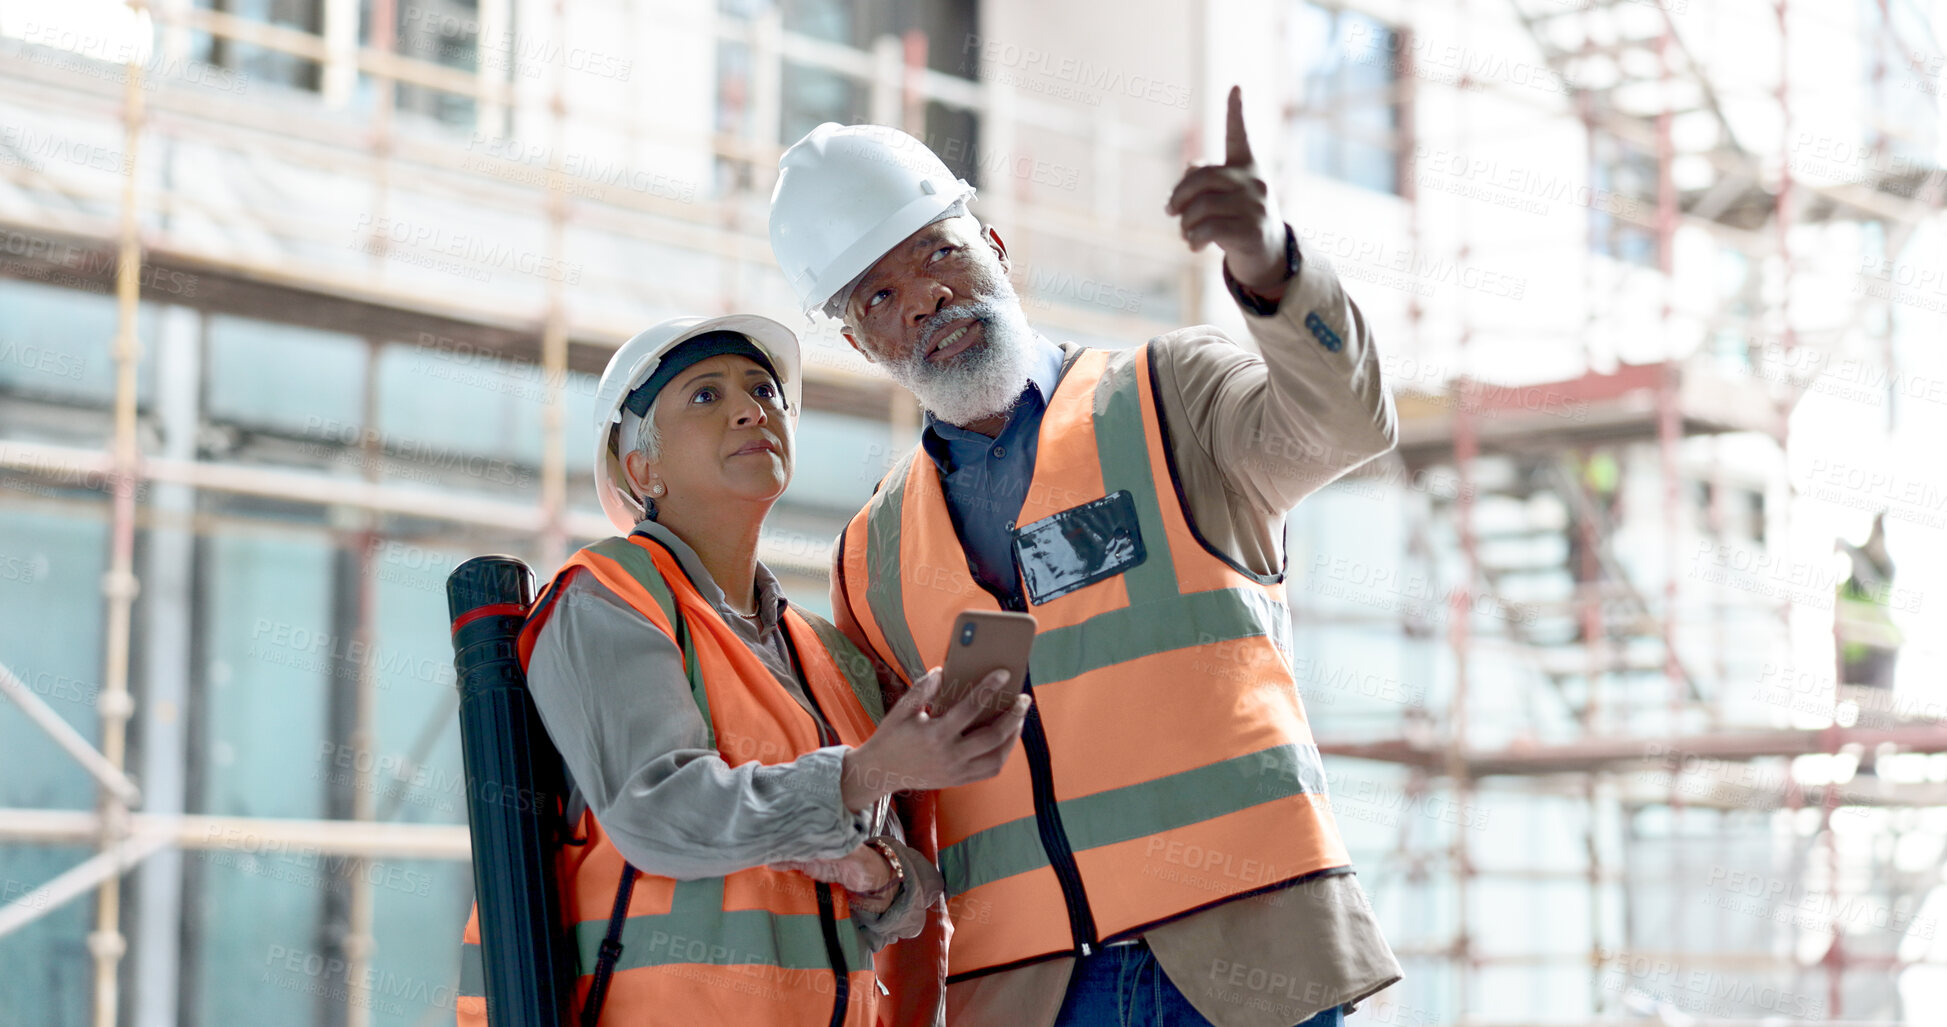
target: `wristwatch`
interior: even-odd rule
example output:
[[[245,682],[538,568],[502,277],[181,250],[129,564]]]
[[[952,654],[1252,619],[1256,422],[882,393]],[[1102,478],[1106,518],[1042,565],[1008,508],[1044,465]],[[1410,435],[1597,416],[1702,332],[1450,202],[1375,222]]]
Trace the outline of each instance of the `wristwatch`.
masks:
[[[1270,316],[1276,314],[1281,302],[1268,301],[1252,293],[1233,277],[1226,264],[1221,266],[1223,278],[1234,300],[1245,309],[1259,316]],[[1287,221],[1285,237],[1286,267],[1284,281],[1289,282],[1297,276],[1301,265],[1301,256],[1294,231]]]
[[[868,897],[877,898],[897,894],[899,888],[903,885],[906,875],[903,863],[893,845],[885,837],[873,837],[866,840],[864,844],[872,847],[884,857],[890,867],[891,877],[888,883],[870,893],[866,893]]]

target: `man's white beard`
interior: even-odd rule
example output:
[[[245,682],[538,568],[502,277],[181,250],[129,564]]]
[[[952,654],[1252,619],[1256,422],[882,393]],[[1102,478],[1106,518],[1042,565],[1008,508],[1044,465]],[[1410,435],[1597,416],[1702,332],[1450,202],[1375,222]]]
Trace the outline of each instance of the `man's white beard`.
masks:
[[[984,337],[979,347],[958,354],[943,365],[930,364],[926,360],[927,349],[916,349],[906,360],[882,365],[893,379],[916,395],[922,406],[940,420],[960,427],[1010,410],[1029,382],[1029,349],[1035,334],[1022,314],[1016,292],[1003,277],[991,297],[937,311],[924,325],[920,337],[935,341],[937,330],[954,321],[970,317],[980,320]]]

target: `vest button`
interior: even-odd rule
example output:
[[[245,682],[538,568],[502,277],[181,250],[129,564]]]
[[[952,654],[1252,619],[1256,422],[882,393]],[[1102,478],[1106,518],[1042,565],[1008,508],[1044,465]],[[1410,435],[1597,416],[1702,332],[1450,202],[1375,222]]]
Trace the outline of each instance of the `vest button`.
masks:
[[[995,459],[1003,459],[1006,455],[1006,450],[1004,446],[997,445],[992,449],[991,454]]]

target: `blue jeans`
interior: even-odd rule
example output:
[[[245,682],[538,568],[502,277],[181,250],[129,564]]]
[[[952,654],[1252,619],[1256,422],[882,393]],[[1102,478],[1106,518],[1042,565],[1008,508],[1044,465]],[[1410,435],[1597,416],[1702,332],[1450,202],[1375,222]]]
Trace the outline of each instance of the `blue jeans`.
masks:
[[[1147,944],[1106,947],[1077,961],[1055,1027],[1210,1027],[1210,1022],[1200,1015],[1160,968]],[[1307,1019],[1296,1027],[1344,1027],[1343,1008],[1332,1008]],[[1291,1003],[1291,997],[1267,992],[1255,998],[1270,1003]],[[1235,1001],[1248,1002],[1254,1000],[1248,988],[1229,988]]]

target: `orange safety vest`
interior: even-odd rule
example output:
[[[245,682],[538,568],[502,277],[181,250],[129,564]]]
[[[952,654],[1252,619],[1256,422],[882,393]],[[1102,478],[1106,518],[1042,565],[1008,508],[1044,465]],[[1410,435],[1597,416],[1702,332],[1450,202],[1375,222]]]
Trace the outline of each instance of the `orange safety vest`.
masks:
[[[872,957],[850,920],[844,889],[760,866],[719,877],[683,881],[641,872],[631,895],[621,936],[623,948],[610,980],[601,1019],[613,1024],[838,1025],[865,1027],[874,1023],[878,996]],[[644,533],[597,542],[572,556],[536,600],[518,643],[522,668],[566,578],[577,571],[589,572],[683,648],[693,696],[711,730],[711,743],[729,765],[784,763],[821,747],[819,727],[702,597],[671,553]],[[870,735],[882,711],[877,681],[869,662],[832,625],[788,607],[783,621],[814,702],[843,744],[858,745]],[[582,813],[576,832],[586,843],[561,847],[556,859],[559,886],[578,958],[576,1016],[587,996],[625,862],[591,812]],[[457,1014],[460,1027],[487,1024],[477,906],[465,928]]]
[[[948,983],[1051,958],[1076,955],[1209,906],[1351,867],[1325,795],[1325,777],[1287,656],[1289,619],[1280,576],[1258,577],[1201,539],[1189,520],[1156,396],[1150,346],[1127,351],[1083,350],[1066,369],[1040,424],[1036,463],[1015,536],[1022,604],[1039,622],[1027,679],[1034,704],[1023,733],[1023,753],[993,779],[936,793],[936,841],[952,919]],[[836,594],[885,661],[911,680],[944,661],[954,620],[962,610],[1000,607],[970,576],[933,461],[917,449],[892,471],[844,531]],[[1035,599],[1025,565],[1028,541],[1055,549],[1093,532],[1093,546],[1118,558],[1090,574],[1086,559],[1035,564],[1071,578]]]

